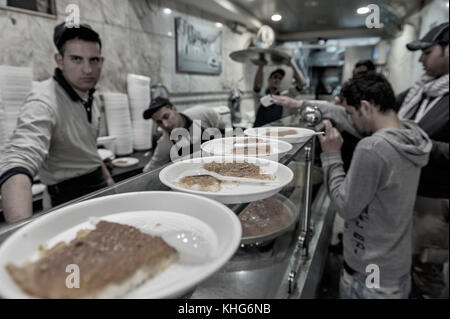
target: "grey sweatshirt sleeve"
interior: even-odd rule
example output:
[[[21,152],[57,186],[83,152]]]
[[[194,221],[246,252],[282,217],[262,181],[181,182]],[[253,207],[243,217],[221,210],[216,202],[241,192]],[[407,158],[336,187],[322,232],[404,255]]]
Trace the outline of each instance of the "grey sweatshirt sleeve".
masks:
[[[374,197],[382,171],[383,165],[383,160],[374,152],[366,148],[357,148],[353,156],[352,163],[348,172],[347,177],[344,171],[340,151],[326,152],[321,154],[322,165],[325,172],[326,185],[331,199],[334,204],[338,209],[340,216],[346,220],[357,218]]]
[[[354,127],[350,121],[344,107],[330,103],[325,101],[314,100],[304,101],[304,106],[317,106],[322,113],[324,119],[332,119],[336,126],[339,131],[346,131],[355,137],[362,138],[362,137],[359,133]]]
[[[38,101],[30,101],[24,105],[19,116],[16,127],[6,144],[3,153],[0,158],[0,176],[12,169],[18,167],[24,168],[30,172],[34,177],[37,174],[44,160],[48,154],[51,140],[52,132],[56,122],[56,117],[49,107],[45,103]]]

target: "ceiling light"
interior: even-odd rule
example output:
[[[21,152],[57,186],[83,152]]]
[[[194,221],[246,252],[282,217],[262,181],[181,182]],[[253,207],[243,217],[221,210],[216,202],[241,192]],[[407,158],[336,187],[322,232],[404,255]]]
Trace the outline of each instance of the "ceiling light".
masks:
[[[223,26],[223,24],[219,22],[215,23],[215,26],[218,28],[222,28]]]
[[[449,2],[446,2],[446,7],[449,8]]]
[[[310,1],[306,1],[304,4],[305,7],[317,7],[319,3],[318,1],[312,0]]]
[[[367,7],[361,7],[357,9],[357,13],[361,15],[366,14],[370,12],[370,9]]]
[[[170,37],[174,34],[172,32],[168,32],[168,36]]]
[[[274,14],[273,16],[272,14],[271,20],[276,22],[281,20],[282,18],[282,16],[278,14]]]
[[[172,12],[172,10],[168,8],[164,8],[163,11],[165,14],[171,14]]]

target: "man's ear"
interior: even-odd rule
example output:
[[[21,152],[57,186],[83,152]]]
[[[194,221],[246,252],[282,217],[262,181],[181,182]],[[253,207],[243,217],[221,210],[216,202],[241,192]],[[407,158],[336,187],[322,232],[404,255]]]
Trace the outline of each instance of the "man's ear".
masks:
[[[59,53],[55,53],[54,58],[57,65],[62,71],[63,68],[63,56]]]
[[[374,108],[373,104],[365,100],[361,100],[361,110],[362,114],[367,115],[368,115],[372,114],[374,110],[372,109]]]

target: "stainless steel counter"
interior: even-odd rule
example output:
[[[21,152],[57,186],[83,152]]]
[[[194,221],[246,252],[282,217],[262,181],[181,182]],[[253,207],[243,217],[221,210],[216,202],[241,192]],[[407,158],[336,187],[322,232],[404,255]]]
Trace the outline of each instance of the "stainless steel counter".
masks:
[[[305,144],[301,145],[294,145],[293,149],[279,161],[286,165],[304,165],[304,177],[295,176],[294,182],[285,187],[280,194],[291,200],[299,211],[300,217],[295,228],[271,240],[241,247],[222,269],[187,294],[183,298],[247,298],[251,299],[278,298],[314,298],[321,279],[334,217],[334,212],[330,208],[330,201],[323,186],[319,184],[313,185],[312,180],[312,169],[314,161],[314,137]],[[91,194],[63,205],[64,206],[98,197],[128,192],[166,190],[170,190],[160,182],[158,175],[161,168],[151,172],[144,173],[121,182],[112,187]],[[47,213],[35,215],[28,220],[12,225],[6,225],[0,226],[0,243],[21,227]],[[294,126],[301,127],[298,116],[291,116],[270,124],[273,126]],[[248,204],[227,205],[238,214],[244,210]]]

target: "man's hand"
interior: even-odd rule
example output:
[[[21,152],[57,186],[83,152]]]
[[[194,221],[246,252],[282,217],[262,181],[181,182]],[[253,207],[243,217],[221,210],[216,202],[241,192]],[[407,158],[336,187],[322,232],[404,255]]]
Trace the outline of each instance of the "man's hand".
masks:
[[[106,179],[106,182],[108,187],[111,186],[115,185],[115,182],[112,177],[108,177],[110,178]]]
[[[326,136],[319,135],[319,138],[323,152],[335,151],[339,151],[341,148],[343,143],[343,139],[341,135],[337,129],[333,127],[330,121],[328,120],[323,121],[325,128]]]
[[[105,162],[102,162],[101,167],[102,167],[102,171],[107,185],[109,187],[115,185],[115,182],[111,176],[109,171],[104,163]]]
[[[273,95],[272,98],[273,103],[281,105],[285,107],[296,109],[302,108],[301,107],[303,102],[299,100],[296,100],[292,98],[285,96],[281,96]]]

